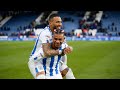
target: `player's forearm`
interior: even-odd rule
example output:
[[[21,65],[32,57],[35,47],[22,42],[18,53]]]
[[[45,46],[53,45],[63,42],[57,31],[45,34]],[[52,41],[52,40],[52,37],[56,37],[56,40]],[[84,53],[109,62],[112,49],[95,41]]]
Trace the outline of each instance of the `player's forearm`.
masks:
[[[59,50],[56,50],[50,49],[46,51],[45,52],[45,56],[48,57],[56,55],[59,55]]]
[[[49,43],[45,43],[44,45],[43,43],[43,51],[45,56],[48,57],[56,55],[59,55],[59,50],[55,50],[50,48],[50,44]]]

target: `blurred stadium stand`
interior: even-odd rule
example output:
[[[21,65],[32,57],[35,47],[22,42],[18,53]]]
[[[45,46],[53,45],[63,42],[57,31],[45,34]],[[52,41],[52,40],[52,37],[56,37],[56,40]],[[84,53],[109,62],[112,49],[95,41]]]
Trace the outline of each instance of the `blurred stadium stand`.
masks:
[[[65,36],[71,38],[74,36],[78,37],[76,38],[90,37],[107,36],[115,36],[119,37],[120,35],[120,11],[46,11],[42,12],[36,11],[0,11],[0,36],[17,37],[24,36],[29,37],[38,35],[39,31],[40,31],[47,25],[47,21],[50,14],[55,13],[59,13],[63,21],[63,27],[62,27],[65,31],[66,32]],[[37,35],[36,33],[37,31]]]

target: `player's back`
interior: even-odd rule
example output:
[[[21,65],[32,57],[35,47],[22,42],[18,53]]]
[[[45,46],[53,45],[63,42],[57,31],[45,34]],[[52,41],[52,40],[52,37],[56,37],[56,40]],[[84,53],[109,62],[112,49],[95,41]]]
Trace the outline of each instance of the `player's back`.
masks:
[[[43,30],[43,32],[42,30],[36,40],[35,44],[30,56],[31,56],[36,53],[42,48],[42,44],[45,43],[49,42],[50,44],[52,40],[52,33],[50,31],[49,27],[45,27]]]

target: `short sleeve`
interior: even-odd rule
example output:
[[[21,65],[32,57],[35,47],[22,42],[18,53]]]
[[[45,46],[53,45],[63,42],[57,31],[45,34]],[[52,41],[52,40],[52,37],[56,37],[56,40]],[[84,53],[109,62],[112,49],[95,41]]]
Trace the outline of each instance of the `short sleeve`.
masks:
[[[69,46],[68,45],[66,42],[63,42],[62,47],[63,50],[65,48]]]
[[[41,40],[41,43],[50,43],[51,41],[51,35],[47,32],[43,32],[45,31],[41,32],[39,39]]]

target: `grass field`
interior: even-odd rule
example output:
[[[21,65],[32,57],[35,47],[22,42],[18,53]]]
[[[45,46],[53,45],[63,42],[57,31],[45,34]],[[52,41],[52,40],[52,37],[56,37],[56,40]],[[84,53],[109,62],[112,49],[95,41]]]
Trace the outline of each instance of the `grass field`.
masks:
[[[72,68],[73,71],[76,78],[79,79],[120,79],[120,42],[118,41],[73,41],[69,41],[68,44],[74,47],[73,52],[70,54],[68,54],[68,66]],[[29,71],[27,64],[29,56],[32,50],[34,45],[34,41],[18,41],[10,42],[2,41],[4,42],[0,42],[0,79],[34,79]]]

